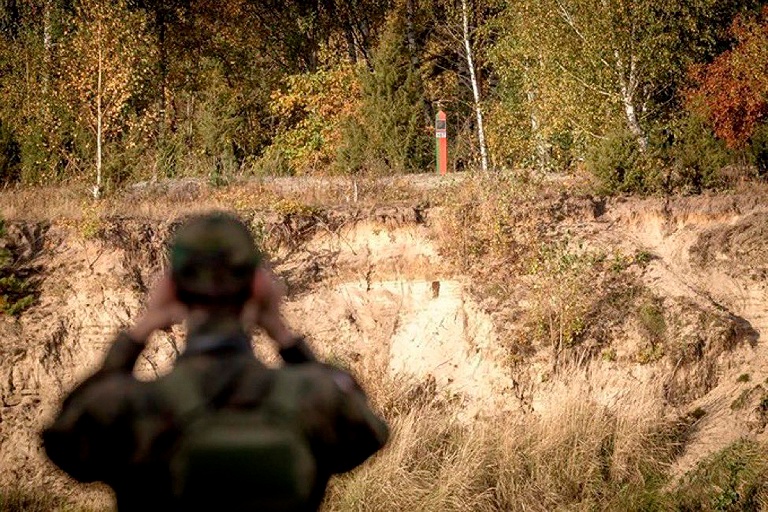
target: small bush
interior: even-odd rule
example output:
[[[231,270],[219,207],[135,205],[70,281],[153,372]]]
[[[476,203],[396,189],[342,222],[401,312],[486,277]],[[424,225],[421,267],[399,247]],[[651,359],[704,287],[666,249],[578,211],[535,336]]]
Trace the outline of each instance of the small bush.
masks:
[[[650,300],[641,305],[638,312],[638,318],[642,330],[652,344],[657,344],[663,340],[666,330],[666,324],[662,309],[658,300]]]
[[[765,178],[768,174],[768,122],[758,127],[755,132],[751,137],[747,153],[751,164],[755,167],[756,173],[758,177]]]
[[[286,155],[279,147],[273,146],[268,146],[260,158],[254,159],[249,169],[250,173],[260,177],[271,176],[291,176],[294,172],[291,166],[289,158]]]
[[[699,463],[696,468],[687,474],[683,479],[677,490],[671,493],[671,510],[706,511],[752,511],[765,510],[768,506],[768,460],[765,456],[765,447],[753,441],[740,440]]]
[[[35,282],[30,276],[28,271],[18,268],[14,261],[13,254],[4,244],[5,228],[4,222],[0,218],[0,313],[12,316],[18,316],[35,302],[37,295],[37,287]]]
[[[638,264],[640,267],[644,268],[653,260],[658,258],[654,254],[648,251],[644,250],[640,250],[635,253],[634,258],[634,263]]]
[[[567,246],[567,241],[540,246],[537,256],[531,261],[530,272],[533,277],[532,296],[532,320],[536,327],[535,333],[541,341],[559,350],[575,345],[586,326],[587,318],[592,302],[584,299],[589,296],[594,284],[594,259],[591,254],[577,252]]]
[[[730,409],[733,410],[739,410],[744,408],[752,397],[754,396],[754,388],[743,390],[738,397],[731,402]]]
[[[652,155],[641,152],[635,136],[625,130],[618,130],[611,133],[588,151],[585,162],[586,168],[598,178],[604,193],[628,192],[639,193],[649,193],[658,190],[659,184],[662,180],[659,168],[652,167]]]
[[[21,158],[20,147],[12,130],[4,123],[0,119],[0,183],[8,183],[20,180],[20,166]]]
[[[694,116],[687,116],[672,120],[653,130],[649,138],[649,146],[645,151],[641,151],[635,137],[626,130],[618,130],[610,133],[587,153],[586,166],[598,179],[604,191],[609,193],[622,192],[647,194],[658,193],[699,193],[703,190],[721,188],[727,184],[721,170],[737,161],[735,153],[727,148],[723,142],[717,139],[705,122]]]
[[[661,136],[667,139],[658,142],[668,167],[668,176],[665,187],[668,192],[698,193],[705,189],[719,188],[725,185],[721,170],[735,161],[735,156],[714,134],[701,118],[693,116],[686,116],[672,123],[671,128],[662,131]]]

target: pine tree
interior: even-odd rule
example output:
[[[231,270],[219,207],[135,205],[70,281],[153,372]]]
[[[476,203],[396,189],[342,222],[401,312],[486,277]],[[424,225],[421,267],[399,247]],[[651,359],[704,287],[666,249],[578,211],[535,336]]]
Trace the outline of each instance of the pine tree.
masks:
[[[344,141],[340,149],[338,165],[344,170],[354,172],[364,169],[397,173],[423,171],[429,166],[432,158],[430,128],[424,124],[423,107],[423,86],[418,71],[414,69],[408,51],[404,20],[396,12],[390,18],[372,60],[373,71],[361,70],[362,104],[359,113],[345,128]]]

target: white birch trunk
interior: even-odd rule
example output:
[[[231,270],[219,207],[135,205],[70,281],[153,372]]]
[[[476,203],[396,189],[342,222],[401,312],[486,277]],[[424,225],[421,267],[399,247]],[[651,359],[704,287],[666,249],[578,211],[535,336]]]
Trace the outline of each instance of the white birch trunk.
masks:
[[[47,94],[49,89],[50,74],[52,66],[53,46],[53,12],[54,6],[52,0],[46,0],[43,9],[43,38],[44,60],[44,67],[42,79],[42,88],[43,94]]]
[[[544,173],[549,165],[549,156],[547,147],[544,139],[542,136],[540,123],[536,106],[536,92],[533,88],[529,88],[526,92],[526,96],[530,106],[530,119],[531,131],[534,141],[537,160],[537,164],[539,172]]]
[[[630,64],[626,78],[623,67],[623,63],[618,51],[614,51],[619,72],[619,85],[622,103],[628,128],[635,137],[640,151],[645,152],[648,146],[648,138],[640,125],[634,103],[638,82],[636,70],[636,61],[634,56],[630,56]]]
[[[463,36],[466,55],[470,76],[474,99],[475,109],[477,120],[478,140],[481,156],[481,167],[484,172],[488,170],[488,155],[484,133],[482,112],[480,102],[481,101],[479,88],[474,66],[470,41],[469,25],[467,0],[462,0]]]
[[[101,31],[99,26],[98,47],[98,61],[97,84],[97,136],[96,167],[97,172],[96,183],[93,189],[93,193],[94,199],[99,199],[101,195],[102,183],[102,124],[103,120],[102,109],[102,66],[103,62],[102,49]]]

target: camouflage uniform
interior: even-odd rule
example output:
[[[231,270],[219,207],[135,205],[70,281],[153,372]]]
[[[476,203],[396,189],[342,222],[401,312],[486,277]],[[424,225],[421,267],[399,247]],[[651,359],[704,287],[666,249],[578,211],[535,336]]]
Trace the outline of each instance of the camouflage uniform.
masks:
[[[303,341],[280,353],[287,365],[280,369],[268,369],[253,355],[249,337],[239,325],[225,326],[221,332],[191,332],[187,340],[187,347],[170,374],[151,382],[140,382],[131,375],[143,347],[123,332],[118,335],[99,370],[80,385],[67,397],[54,423],[43,432],[44,447],[51,460],[78,481],[103,481],[114,489],[119,510],[143,510],[240,509],[238,501],[226,504],[226,496],[217,496],[214,488],[208,494],[210,502],[181,503],[174,497],[171,464],[182,438],[181,432],[187,424],[182,407],[186,390],[196,388],[190,401],[203,403],[207,411],[256,411],[282,391],[281,382],[290,381],[294,394],[291,399],[291,419],[306,439],[315,464],[308,501],[300,507],[273,509],[278,510],[318,510],[330,475],[355,468],[384,445],[388,436],[387,425],[368,408],[364,393],[347,372],[315,361]],[[208,283],[225,283],[231,293],[236,288],[221,273]],[[187,292],[198,293],[206,301],[205,286]]]

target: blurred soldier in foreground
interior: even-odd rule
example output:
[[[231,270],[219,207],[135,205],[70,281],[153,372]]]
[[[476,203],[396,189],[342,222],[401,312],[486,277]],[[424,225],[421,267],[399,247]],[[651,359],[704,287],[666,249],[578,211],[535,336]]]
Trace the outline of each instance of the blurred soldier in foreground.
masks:
[[[114,489],[119,510],[210,510],[311,511],[319,508],[330,476],[356,467],[385,444],[389,429],[368,407],[364,393],[348,373],[317,361],[305,341],[288,330],[280,314],[281,292],[264,265],[249,231],[240,221],[226,214],[216,213],[191,218],[178,229],[170,248],[170,273],[163,276],[151,291],[146,311],[131,328],[118,333],[100,369],[69,394],[53,424],[43,432],[44,447],[51,460],[78,481],[103,481]],[[186,347],[169,374],[149,383],[136,380],[131,373],[151,333],[185,320],[187,331]],[[269,370],[252,354],[250,329],[257,324],[275,341],[285,366]]]

